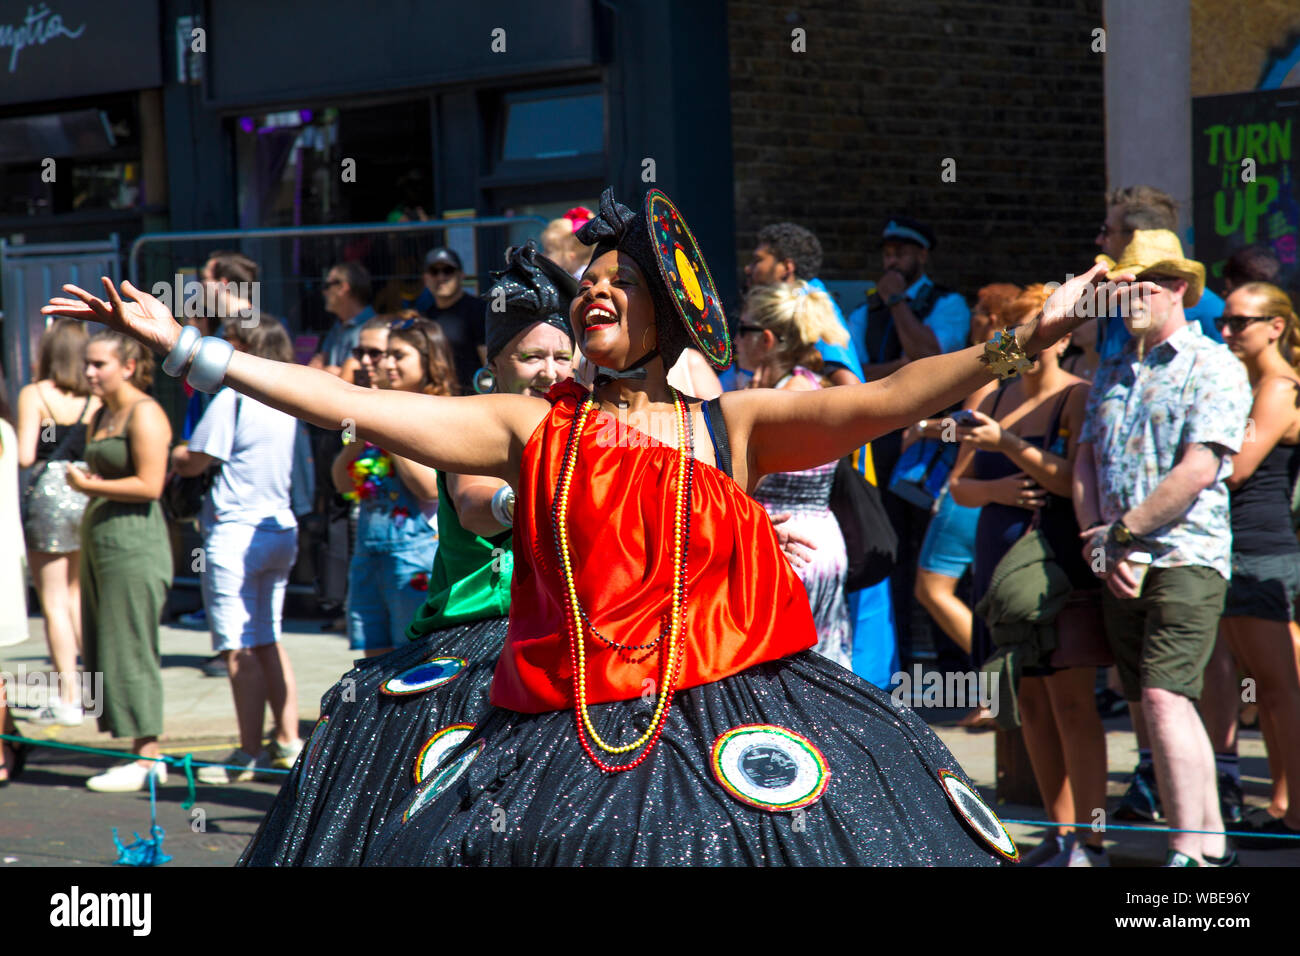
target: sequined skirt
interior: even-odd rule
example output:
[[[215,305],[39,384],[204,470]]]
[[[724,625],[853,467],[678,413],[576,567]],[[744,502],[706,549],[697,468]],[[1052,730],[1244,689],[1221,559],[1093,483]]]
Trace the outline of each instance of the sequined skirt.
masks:
[[[468,732],[468,727],[444,735],[425,751],[431,737],[462,722],[472,723],[487,709],[489,685],[508,626],[505,617],[445,628],[382,656],[362,660],[321,698],[321,717],[253,839],[240,857],[240,866],[358,865],[394,809],[415,786],[415,768],[423,750],[425,765]],[[421,681],[437,685],[420,692]],[[437,663],[410,674],[432,659]]]
[[[80,525],[89,498],[73,488],[67,483],[67,469],[71,463],[84,470],[85,464],[65,461],[50,461],[41,471],[34,483],[26,500],[23,517],[24,531],[27,546],[30,551],[46,553],[65,553],[81,550]]]
[[[364,863],[386,865],[993,865],[1015,856],[1015,845],[951,754],[922,721],[877,688],[813,652],[805,652],[676,694],[659,745],[644,763],[628,772],[599,772],[579,746],[572,710],[530,715],[493,708],[420,787],[399,780],[407,795],[390,808],[383,833],[369,836]],[[591,707],[591,720],[606,741],[628,742],[647,725],[654,701],[636,700]]]

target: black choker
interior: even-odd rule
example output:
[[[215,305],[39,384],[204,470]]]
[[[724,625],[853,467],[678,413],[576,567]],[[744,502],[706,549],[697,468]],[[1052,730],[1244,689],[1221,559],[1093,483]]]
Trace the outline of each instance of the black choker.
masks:
[[[640,359],[623,370],[615,370],[596,365],[595,370],[594,387],[598,388],[613,381],[621,379],[645,379],[647,375],[646,365],[660,354],[658,349],[654,348]]]

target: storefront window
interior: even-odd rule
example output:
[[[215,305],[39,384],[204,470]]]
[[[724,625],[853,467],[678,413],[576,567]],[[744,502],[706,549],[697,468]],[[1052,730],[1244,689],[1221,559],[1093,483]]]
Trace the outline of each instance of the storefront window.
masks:
[[[603,150],[604,119],[603,98],[598,90],[591,91],[585,87],[573,92],[558,90],[534,91],[507,95],[502,160],[542,160],[598,154]]]
[[[0,218],[60,215],[81,212],[136,209],[141,203],[141,172],[136,112],[130,98],[117,98],[100,108],[76,109],[38,115],[0,117]]]
[[[238,194],[240,228],[251,228],[394,220],[406,213],[408,218],[419,218],[418,209],[432,210],[432,170],[429,104],[425,99],[361,108],[305,108],[242,116],[234,120],[239,190]]]

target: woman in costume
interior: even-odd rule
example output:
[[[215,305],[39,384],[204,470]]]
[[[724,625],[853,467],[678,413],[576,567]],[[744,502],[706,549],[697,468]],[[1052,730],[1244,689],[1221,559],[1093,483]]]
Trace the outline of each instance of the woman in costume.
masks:
[[[994,375],[1008,375],[1074,326],[1073,303],[1102,275],[1100,265],[1065,284],[1040,317],[989,345],[917,361],[881,381],[812,392],[749,390],[690,407],[666,385],[665,372],[690,340],[719,369],[730,363],[732,351],[713,282],[684,219],[663,193],[652,189],[640,214],[616,203],[608,190],[582,239],[596,247],[569,315],[582,351],[599,369],[592,394],[562,382],[542,401],[529,396],[496,395],[449,398],[363,390],[306,367],[272,366],[181,330],[162,303],[126,284],[129,306],[105,278],[106,302],[72,285],[45,310],[108,322],[167,355],[165,366],[205,391],[224,383],[328,428],[348,417],[383,445],[443,471],[499,476],[517,490],[510,624],[491,687],[492,707],[390,819],[364,859],[376,863],[616,864],[767,863],[988,864],[1017,855],[1009,836],[950,754],[921,720],[864,680],[807,650],[817,641],[804,587],[783,557],[769,519],[747,492],[764,474],[812,468],[958,401]]]
[[[355,865],[392,811],[426,775],[437,760],[467,736],[474,720],[487,708],[488,685],[506,632],[512,560],[510,528],[515,493],[496,477],[453,474],[440,470],[437,475],[439,544],[429,576],[427,598],[406,627],[407,642],[384,657],[362,660],[322,699],[321,715],[305,750],[240,860],[242,865]],[[570,376],[573,350],[567,313],[577,284],[566,272],[539,255],[533,243],[512,251],[486,298],[503,295],[504,311],[487,310],[486,327],[488,367],[498,393],[544,396],[554,382]]]

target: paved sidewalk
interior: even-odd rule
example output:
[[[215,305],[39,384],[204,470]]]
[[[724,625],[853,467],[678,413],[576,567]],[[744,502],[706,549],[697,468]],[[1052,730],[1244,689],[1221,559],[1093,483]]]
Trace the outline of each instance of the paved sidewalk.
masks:
[[[205,676],[199,667],[213,655],[208,630],[165,625],[161,629],[164,717],[163,748],[172,750],[171,744],[199,741],[235,745],[237,741],[229,679]],[[297,680],[300,724],[305,735],[319,715],[320,696],[349,669],[356,655],[348,649],[345,635],[320,631],[320,619],[294,619],[285,622],[283,638]],[[30,618],[30,638],[21,644],[0,648],[0,670],[17,676],[12,706],[33,707],[44,704],[45,686],[24,685],[22,671],[47,673],[52,666],[47,653],[42,618]],[[36,727],[22,720],[19,712],[19,730],[28,736],[111,748],[127,744],[99,733],[92,718],[79,727]]]
[[[148,801],[145,794],[84,796],[83,778],[110,764],[112,759],[48,750],[38,756],[39,772],[31,774],[31,788],[11,788],[2,801],[15,824],[26,820],[26,838],[14,844],[1,840],[0,852],[20,849],[21,860],[109,862],[102,856],[106,824],[139,817],[139,801]],[[197,759],[219,759],[237,744],[228,678],[206,678],[198,667],[212,655],[207,631],[165,625],[162,630],[165,731],[161,746],[169,754],[195,753]],[[275,782],[202,789],[202,801],[212,809],[214,825],[203,835],[187,834],[188,818],[173,808],[167,822],[179,865],[230,865],[238,855],[271,801]],[[321,632],[319,620],[293,619],[285,623],[284,638],[298,681],[300,732],[305,737],[319,714],[319,698],[350,667],[354,658],[342,634]],[[991,802],[995,779],[994,733],[970,733],[953,725],[962,712],[924,710],[920,711]],[[1106,840],[1115,866],[1158,866],[1165,857],[1166,838],[1163,833],[1110,831]],[[1135,740],[1125,717],[1107,721],[1110,806],[1115,806],[1136,759]],[[41,619],[32,618],[29,641],[0,649],[0,670],[16,674],[49,672]],[[1267,763],[1259,732],[1243,731],[1240,745],[1243,779],[1248,801],[1259,806],[1268,802]],[[125,748],[128,744],[98,732],[92,719],[79,727],[37,727],[19,719],[18,730],[25,735],[104,748]],[[58,834],[46,831],[50,800],[96,810],[85,822],[85,835],[65,821]],[[1242,852],[1243,863],[1252,866],[1300,866],[1300,846],[1292,850]],[[1042,820],[1042,807],[1004,804],[995,807],[1004,819]],[[12,704],[38,707],[44,700],[44,687],[25,687],[19,679]],[[1024,851],[1043,839],[1042,827],[1016,824],[1009,827]],[[174,787],[164,788],[166,804],[179,801],[184,791]]]

